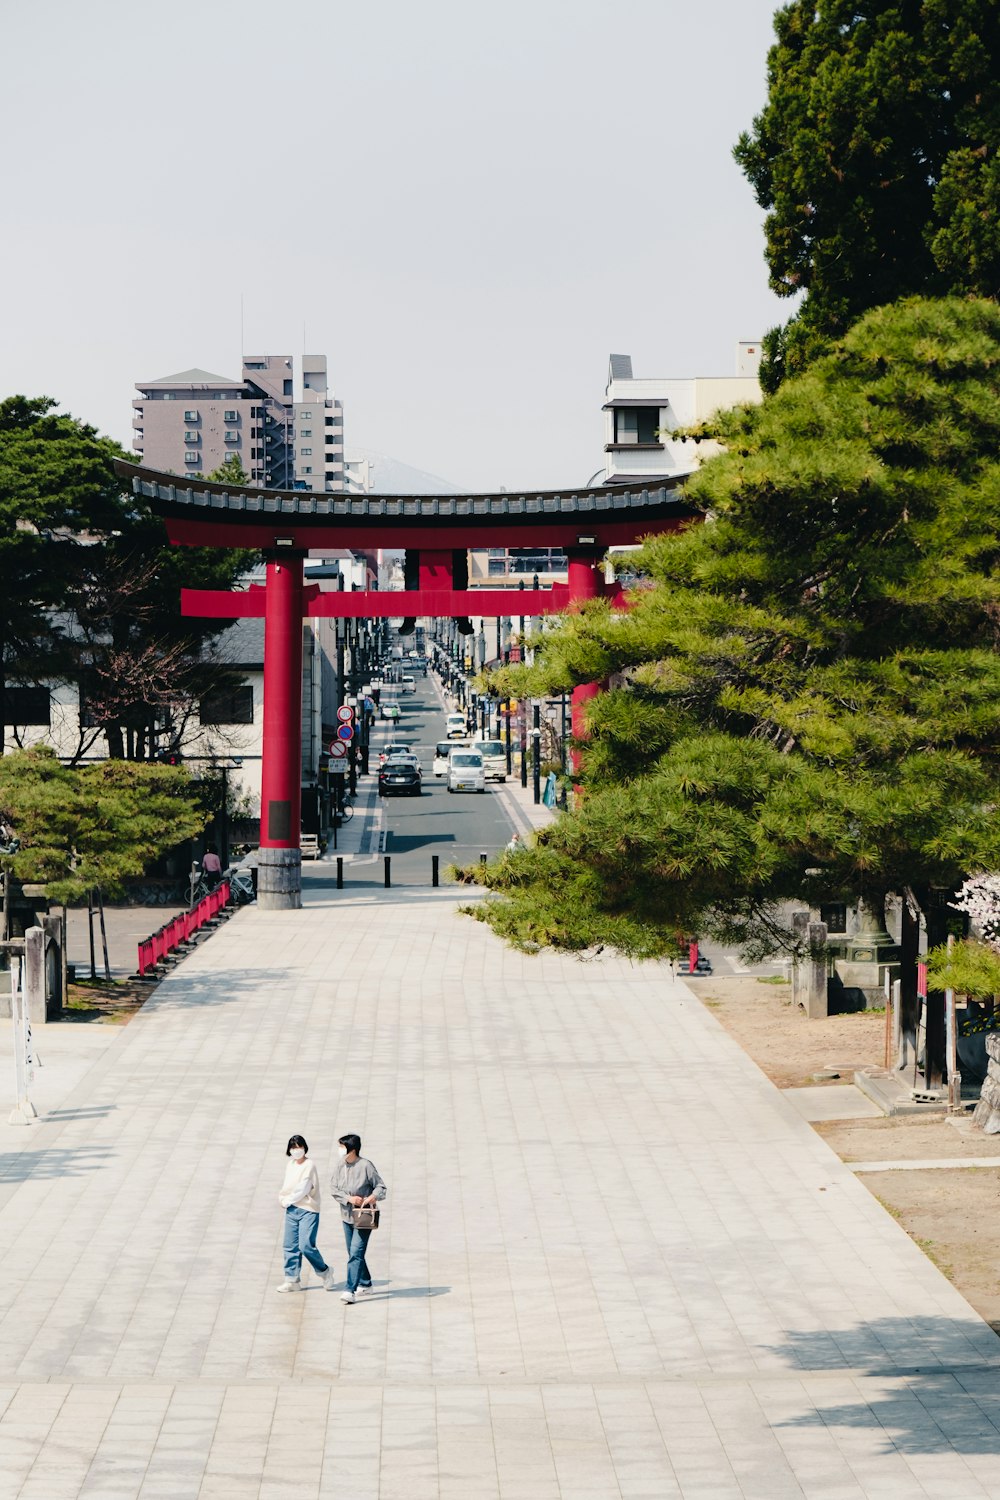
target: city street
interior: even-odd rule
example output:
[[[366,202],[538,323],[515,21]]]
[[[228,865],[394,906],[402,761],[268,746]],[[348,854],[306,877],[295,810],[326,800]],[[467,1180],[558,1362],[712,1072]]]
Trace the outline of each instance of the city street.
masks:
[[[485,794],[448,793],[445,778],[434,778],[432,764],[435,744],[445,738],[446,707],[434,673],[417,677],[416,693],[399,696],[401,719],[394,725],[378,721],[372,733],[369,776],[359,778],[354,817],[346,827],[345,847],[360,847],[360,853],[352,856],[344,886],[384,884],[384,855],[389,855],[392,886],[431,886],[433,855],[439,858],[440,880],[445,883],[447,866],[477,861],[484,852],[492,859],[503,850],[516,828],[523,835],[529,825],[519,810],[514,781],[507,786],[490,780]],[[408,745],[419,757],[423,774],[422,796],[377,796],[378,749],[389,742]],[[303,881],[310,890],[326,888],[336,878],[332,868],[337,854],[331,845],[323,861],[303,864]]]

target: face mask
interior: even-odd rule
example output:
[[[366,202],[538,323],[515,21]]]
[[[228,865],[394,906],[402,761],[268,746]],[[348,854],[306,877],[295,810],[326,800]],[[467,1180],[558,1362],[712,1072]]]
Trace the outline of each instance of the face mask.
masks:
[[[292,1148],[291,1153],[292,1160],[299,1161],[305,1157],[305,1151],[301,1148]]]
[[[341,1145],[338,1149],[338,1155],[342,1158],[346,1158],[347,1154],[347,1148]]]

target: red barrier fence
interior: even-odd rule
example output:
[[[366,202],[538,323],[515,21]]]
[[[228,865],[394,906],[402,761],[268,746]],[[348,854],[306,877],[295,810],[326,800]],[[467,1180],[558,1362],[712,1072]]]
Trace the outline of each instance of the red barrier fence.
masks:
[[[141,978],[158,963],[216,915],[230,901],[230,883],[224,879],[216,888],[201,899],[191,910],[181,913],[162,926],[156,933],[138,944],[138,972]]]

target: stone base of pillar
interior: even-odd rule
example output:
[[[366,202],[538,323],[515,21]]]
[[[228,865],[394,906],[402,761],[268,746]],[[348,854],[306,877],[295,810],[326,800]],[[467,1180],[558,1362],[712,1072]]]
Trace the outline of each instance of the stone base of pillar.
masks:
[[[261,847],[258,852],[258,876],[257,903],[261,910],[293,910],[301,908],[301,855],[299,849],[273,848]]]

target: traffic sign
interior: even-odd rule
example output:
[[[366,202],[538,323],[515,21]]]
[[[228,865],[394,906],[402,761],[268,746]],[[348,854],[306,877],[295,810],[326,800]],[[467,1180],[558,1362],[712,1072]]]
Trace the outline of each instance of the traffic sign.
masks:
[[[348,755],[348,744],[341,740],[334,740],[330,746],[330,756],[336,759],[343,758]]]
[[[353,737],[354,731],[350,724],[342,723],[338,728],[337,732],[338,738],[343,741],[350,741]]]
[[[337,717],[340,722],[344,723],[348,723],[352,721],[354,717],[354,709],[347,705],[342,705],[337,710]]]
[[[330,773],[340,775],[346,775],[347,771],[347,763],[343,758],[338,760],[331,760],[329,767]]]

